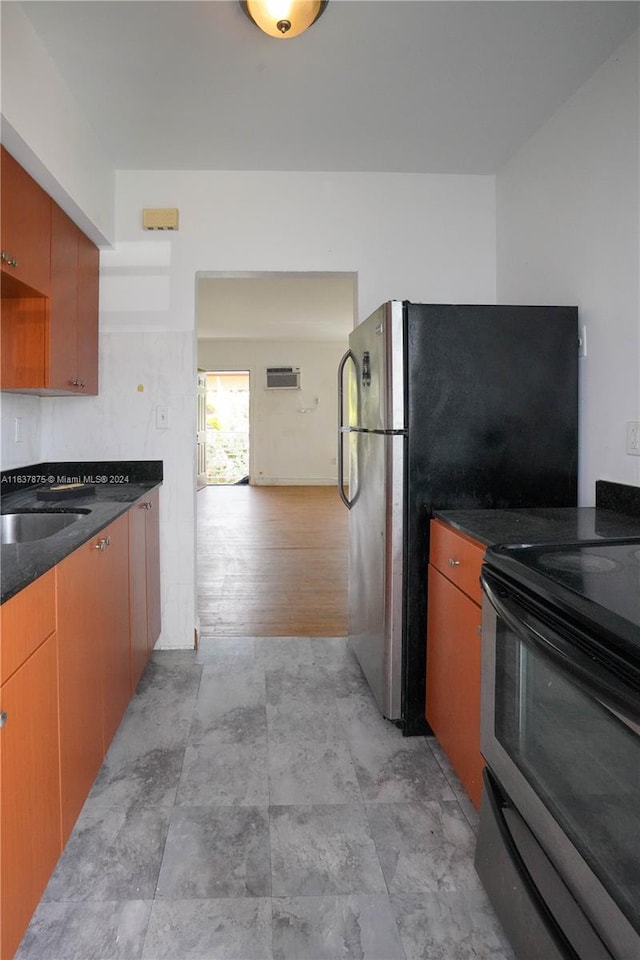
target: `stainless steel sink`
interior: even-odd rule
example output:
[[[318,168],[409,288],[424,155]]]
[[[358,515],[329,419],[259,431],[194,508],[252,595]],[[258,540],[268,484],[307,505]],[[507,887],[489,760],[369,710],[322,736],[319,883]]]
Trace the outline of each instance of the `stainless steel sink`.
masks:
[[[86,516],[86,513],[25,512],[4,514],[1,517],[1,544],[13,544],[34,541],[44,539],[71,525]]]

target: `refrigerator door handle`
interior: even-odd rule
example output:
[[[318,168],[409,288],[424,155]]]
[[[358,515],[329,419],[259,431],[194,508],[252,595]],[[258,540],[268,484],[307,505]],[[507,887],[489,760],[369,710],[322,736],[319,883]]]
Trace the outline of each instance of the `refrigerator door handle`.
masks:
[[[344,466],[343,437],[345,432],[348,432],[348,426],[345,431],[343,406],[344,404],[344,388],[343,384],[344,372],[345,366],[350,359],[355,363],[355,357],[350,348],[343,356],[340,361],[338,368],[338,438],[337,461],[337,481],[339,494],[342,501],[348,509],[351,509],[353,501],[349,500],[344,491]]]

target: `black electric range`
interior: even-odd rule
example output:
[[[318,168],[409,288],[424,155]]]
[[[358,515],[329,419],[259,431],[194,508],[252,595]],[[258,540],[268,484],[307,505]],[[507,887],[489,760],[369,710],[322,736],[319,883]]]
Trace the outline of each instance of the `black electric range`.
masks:
[[[547,960],[622,960],[640,956],[640,810],[637,799],[640,764],[640,537],[490,547],[482,569],[483,600],[481,749],[486,762],[475,865],[518,957],[543,957]]]
[[[612,540],[596,540],[568,543],[496,546],[488,549],[485,556],[487,568],[501,573],[528,593],[540,597],[549,607],[562,616],[574,619],[614,643],[621,643],[640,664],[640,537]]]

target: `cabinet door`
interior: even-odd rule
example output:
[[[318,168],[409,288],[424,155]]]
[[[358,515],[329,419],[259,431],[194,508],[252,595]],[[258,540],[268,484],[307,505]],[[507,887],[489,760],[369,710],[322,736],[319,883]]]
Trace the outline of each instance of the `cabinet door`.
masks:
[[[58,747],[57,641],[54,633],[40,646],[0,689],[0,708],[7,717],[0,731],[0,931],[0,954],[3,959],[13,957],[62,849],[61,836]]]
[[[0,684],[4,683],[27,659],[47,637],[55,631],[56,623],[55,598],[55,572],[51,569],[0,606],[0,627],[2,639],[0,643]]]
[[[51,283],[49,313],[47,387],[69,391],[75,390],[77,378],[77,321],[78,299],[77,286],[78,264],[78,229],[71,219],[53,202],[51,229]]]
[[[429,562],[462,591],[481,605],[480,572],[485,550],[483,545],[448,526],[439,520],[435,519],[430,522],[430,539]]]
[[[58,612],[60,721],[60,757],[63,842],[67,840],[103,760],[102,645],[101,598],[100,594],[101,552],[95,548],[99,538],[94,538],[66,558],[56,567]]]
[[[137,501],[129,512],[129,604],[131,659],[131,684],[133,693],[148,662],[149,651],[147,632],[146,544],[146,536],[145,532],[147,512],[142,501]]]
[[[46,297],[49,293],[50,269],[50,233],[51,199],[4,148],[0,147],[0,165],[1,199],[0,206],[2,258],[1,263],[3,296],[28,296],[36,293]],[[25,285],[29,290],[20,289],[19,285]]]
[[[129,622],[129,542],[128,519],[126,515],[119,518],[99,535],[107,540],[104,551],[97,551],[99,562],[99,595],[96,599],[96,610],[101,621],[100,640],[102,647],[102,662],[104,746],[106,751],[116,731],[129,702],[131,694],[130,643]]]
[[[104,755],[130,699],[128,519],[125,514],[57,565],[58,613],[58,631],[60,647],[60,750],[63,840],[67,839],[100,767]]]
[[[98,358],[99,344],[98,340],[99,318],[99,249],[79,230],[78,235],[78,257],[77,290],[78,305],[77,316],[77,376],[80,382],[78,392],[90,395],[98,395]]]
[[[483,762],[480,752],[480,715],[481,607],[463,593],[434,567],[429,564],[426,718],[476,808],[480,805]]]
[[[160,635],[161,629],[161,593],[160,570],[159,507],[159,488],[155,487],[144,499],[149,502],[149,508],[146,512],[146,581],[147,603],[147,637],[148,651],[150,655]]]
[[[45,297],[23,297],[7,298],[3,290],[1,305],[1,388],[39,392],[44,392],[45,380],[46,332],[49,303]]]

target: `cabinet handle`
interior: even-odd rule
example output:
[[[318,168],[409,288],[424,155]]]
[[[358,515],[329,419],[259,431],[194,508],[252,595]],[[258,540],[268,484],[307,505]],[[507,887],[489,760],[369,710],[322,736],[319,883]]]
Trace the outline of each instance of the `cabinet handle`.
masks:
[[[109,538],[101,538],[98,543],[94,545],[96,550],[104,551],[107,545],[107,539]]]
[[[152,502],[146,501],[142,503],[142,505],[143,509],[148,510],[146,511],[151,510],[153,505]]]
[[[3,712],[0,712],[0,728],[2,728],[6,723],[8,719],[8,715],[5,711],[1,711]]]
[[[0,252],[0,261],[4,262],[8,262],[9,258],[9,254],[5,251],[4,250]]]
[[[17,258],[13,257],[9,259],[8,258],[7,262],[9,266],[16,267],[18,266],[18,263]]]
[[[71,385],[79,387],[84,387],[86,382],[76,378],[71,381],[70,380]]]
[[[451,568],[453,568],[459,566],[461,562],[460,560],[452,558],[449,558],[448,563]]]
[[[13,257],[6,251],[1,251],[0,256],[0,260],[8,265],[8,266],[17,267],[18,263],[17,258]]]
[[[107,547],[111,545],[111,537],[109,536],[108,535],[105,539],[105,544]]]

